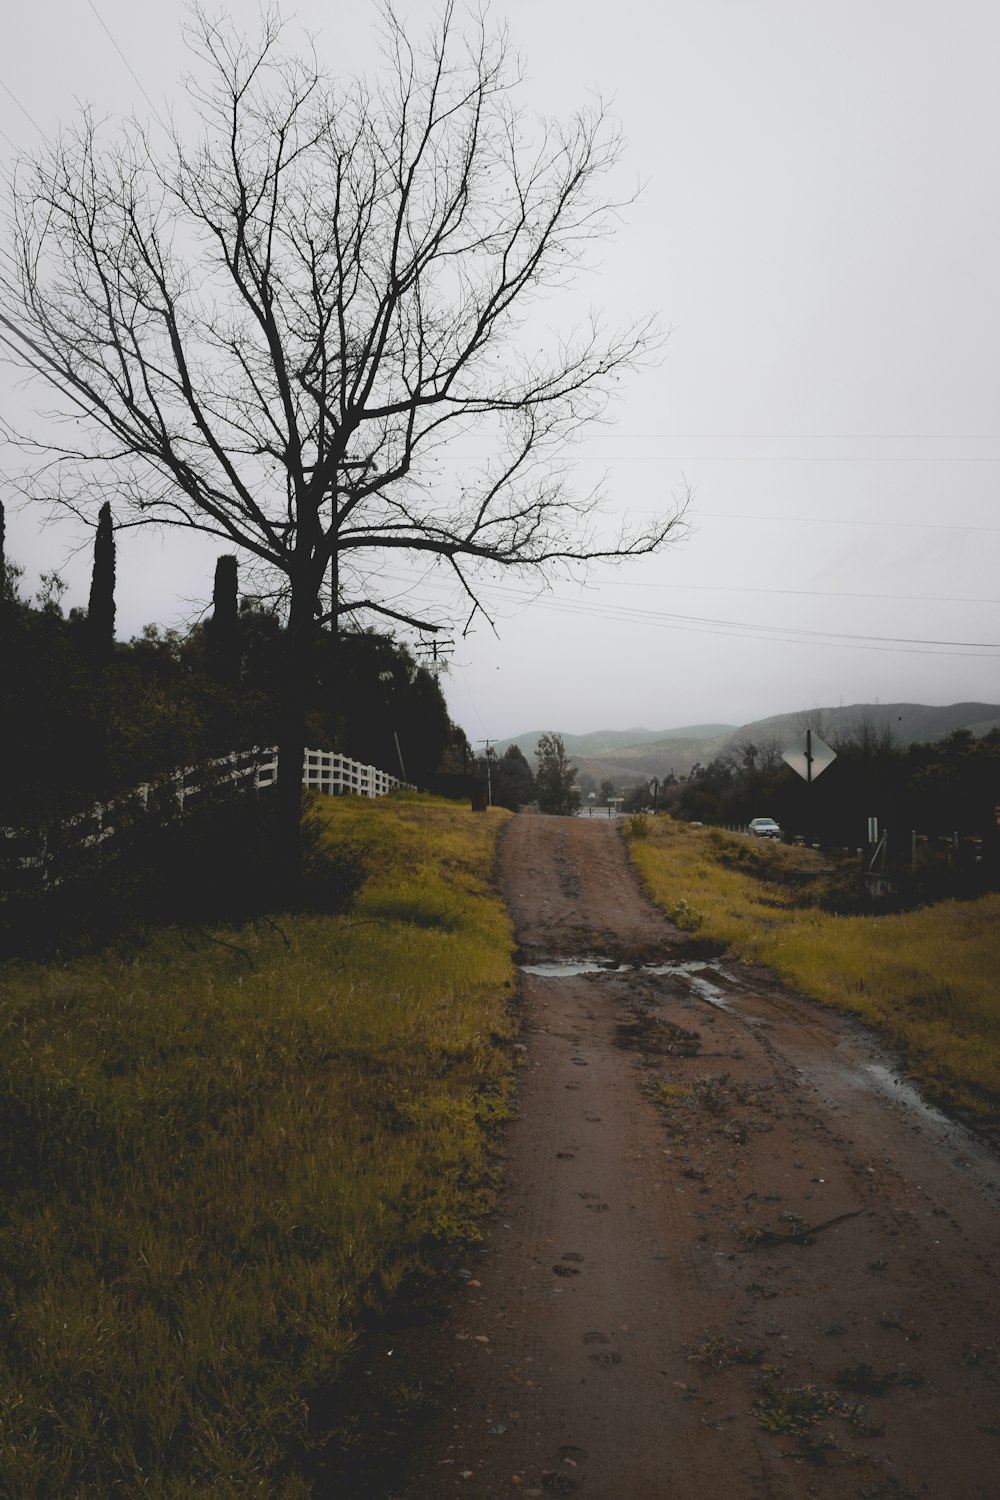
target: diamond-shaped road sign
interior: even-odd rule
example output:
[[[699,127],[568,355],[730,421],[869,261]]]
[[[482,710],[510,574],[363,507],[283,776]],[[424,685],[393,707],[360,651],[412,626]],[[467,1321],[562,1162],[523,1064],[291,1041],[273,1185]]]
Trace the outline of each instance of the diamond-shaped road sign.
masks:
[[[801,737],[784,749],[782,757],[787,764],[808,782],[815,780],[836,758],[836,752],[809,729]]]

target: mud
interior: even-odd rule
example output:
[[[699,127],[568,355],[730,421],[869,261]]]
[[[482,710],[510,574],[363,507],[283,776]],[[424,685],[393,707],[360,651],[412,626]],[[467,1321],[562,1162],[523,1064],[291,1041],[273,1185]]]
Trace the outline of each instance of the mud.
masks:
[[[399,1331],[391,1351],[371,1349],[434,1413],[406,1473],[377,1492],[401,1500],[580,1494],[581,1500],[920,1496],[935,1500],[985,1500],[1000,1494],[1000,1337],[996,1274],[1000,1181],[997,1159],[962,1128],[927,1106],[875,1039],[856,1024],[783,989],[769,977],[696,949],[640,895],[615,824],[524,816],[512,822],[502,851],[505,887],[523,959],[520,1113],[505,1137],[505,1188],[481,1248],[465,1259],[449,1315],[435,1326]]]

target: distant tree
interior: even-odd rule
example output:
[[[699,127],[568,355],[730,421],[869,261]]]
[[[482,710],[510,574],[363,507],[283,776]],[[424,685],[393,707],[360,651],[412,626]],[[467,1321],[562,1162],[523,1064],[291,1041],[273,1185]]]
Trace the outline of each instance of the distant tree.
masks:
[[[516,744],[511,744],[496,764],[493,775],[493,797],[494,803],[514,811],[526,804],[533,802],[536,797],[536,786],[535,777],[525,756]]]
[[[843,730],[836,734],[832,741],[839,755],[850,754],[857,760],[864,761],[895,754],[902,749],[893,725],[887,722],[879,724],[870,713],[863,712]]]
[[[603,779],[600,784],[600,800],[603,805],[607,805],[615,793],[615,786],[613,781],[609,779]]]
[[[835,732],[828,711],[818,706],[802,711],[798,714],[798,723],[799,733],[804,734],[808,730],[827,743],[831,743],[835,736]]]
[[[440,768],[452,739],[452,728],[439,682],[432,672],[417,663],[408,649],[388,635],[361,631],[344,633],[337,644],[327,632],[317,640],[318,688],[308,719],[309,745],[340,750],[360,761],[377,765],[417,784]]]
[[[110,504],[106,502],[100,507],[97,529],[95,534],[91,585],[87,618],[91,649],[98,660],[110,659],[114,646],[115,614],[116,553]]]
[[[728,766],[737,778],[745,778],[754,773],[766,775],[780,770],[782,765],[783,745],[781,739],[774,735],[766,735],[754,740],[747,737],[731,741],[719,759],[724,764]]]
[[[576,783],[576,767],[569,762],[562,737],[554,732],[540,735],[535,751],[538,767],[536,782],[539,809],[544,813],[555,815],[568,815],[574,813],[579,806],[580,799]]]
[[[6,548],[4,508],[0,501],[0,618],[12,613],[14,608],[19,602],[18,584],[23,574],[23,569],[7,556]]]

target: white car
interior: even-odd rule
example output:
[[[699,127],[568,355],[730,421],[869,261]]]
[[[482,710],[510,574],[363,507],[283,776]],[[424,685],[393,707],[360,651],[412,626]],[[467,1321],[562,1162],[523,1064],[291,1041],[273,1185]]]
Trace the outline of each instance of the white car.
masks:
[[[778,839],[782,839],[782,829],[773,819],[757,817],[751,820],[746,831],[753,836]]]

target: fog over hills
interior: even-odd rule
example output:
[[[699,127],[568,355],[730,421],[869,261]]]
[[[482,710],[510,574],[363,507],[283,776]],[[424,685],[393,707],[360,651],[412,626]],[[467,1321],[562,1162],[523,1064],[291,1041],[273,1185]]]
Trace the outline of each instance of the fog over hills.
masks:
[[[658,730],[637,728],[562,735],[567,753],[581,772],[587,772],[599,780],[609,778],[621,787],[655,776],[687,776],[694,764],[707,764],[735,743],[776,739],[789,743],[809,728],[834,743],[864,724],[879,732],[889,732],[899,744],[936,741],[961,728],[979,736],[1000,725],[1000,703],[967,702],[941,706],[910,703],[841,705],[797,710],[740,725],[713,723]],[[532,763],[538,738],[545,731],[537,730],[496,742],[498,755],[515,742]]]

